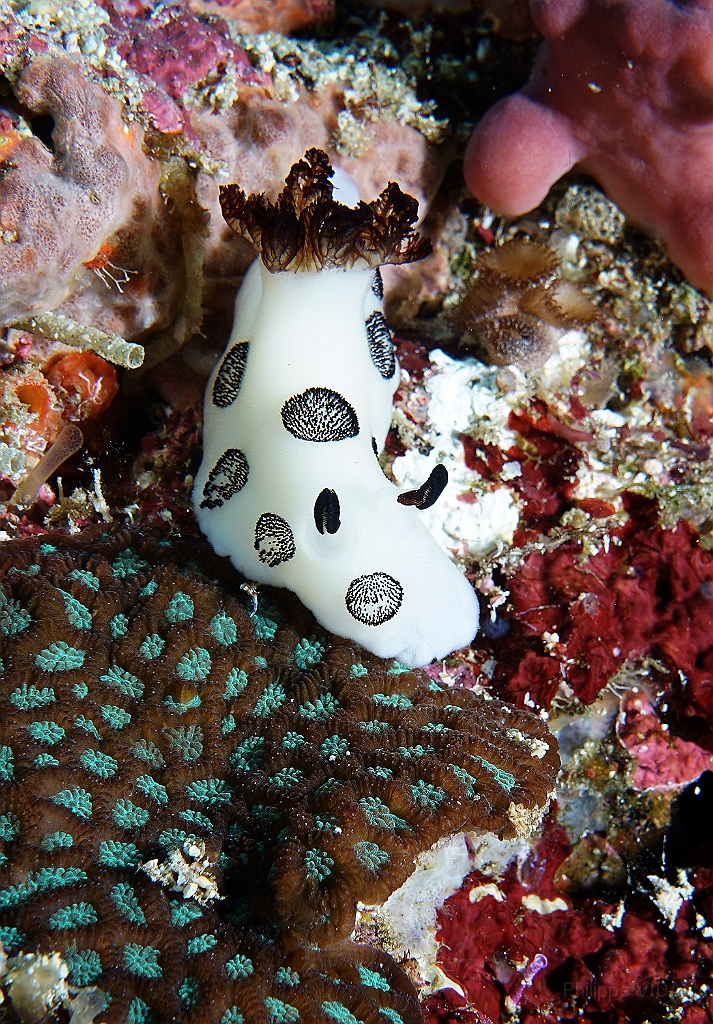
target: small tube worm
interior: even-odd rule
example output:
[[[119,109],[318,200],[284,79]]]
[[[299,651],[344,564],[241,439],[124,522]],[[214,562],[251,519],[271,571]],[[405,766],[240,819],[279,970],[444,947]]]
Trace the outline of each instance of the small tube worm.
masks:
[[[421,510],[431,507],[441,495],[448,481],[448,472],[443,464],[438,464],[433,469],[428,478],[420,488],[402,493],[397,497],[397,501],[403,505],[415,506]]]
[[[32,470],[21,480],[12,496],[10,503],[16,506],[28,506],[34,503],[39,489],[63,462],[80,449],[83,443],[83,433],[76,424],[68,424],[62,431],[57,439]]]
[[[52,340],[57,340],[76,348],[95,352],[110,362],[128,369],[136,369],[142,365],[144,360],[144,348],[140,344],[127,341],[118,335],[105,332],[97,328],[84,325],[62,314],[50,311],[40,314],[25,317],[12,323],[15,328],[35,333]]]

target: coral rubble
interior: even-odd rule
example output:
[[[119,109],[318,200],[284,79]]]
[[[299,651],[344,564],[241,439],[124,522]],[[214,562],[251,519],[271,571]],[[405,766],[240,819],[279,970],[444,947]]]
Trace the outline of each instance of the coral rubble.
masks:
[[[541,367],[553,353],[556,343],[570,327],[595,319],[596,309],[573,283],[557,276],[558,262],[555,253],[541,244],[512,239],[502,246],[484,253],[474,264],[473,269],[478,275],[465,294],[458,310],[460,322],[467,333],[463,343],[474,336],[483,339],[489,360],[498,365],[514,364],[525,371]]]
[[[357,902],[382,900],[411,873],[415,856],[441,837],[471,826],[506,835],[526,835],[542,816],[558,765],[556,742],[537,718],[464,690],[450,690],[394,663],[390,666],[336,638],[314,637],[315,623],[303,609],[284,621],[274,609],[249,613],[159,534],[91,527],[74,539],[58,533],[8,545],[0,557],[2,584],[2,844],[0,937],[7,946],[61,953],[73,984],[98,986],[108,996],[102,1020],[166,1020],[183,1013],[195,1021],[352,1020],[415,1023],[420,1015],[411,985],[385,953],[348,944]]]

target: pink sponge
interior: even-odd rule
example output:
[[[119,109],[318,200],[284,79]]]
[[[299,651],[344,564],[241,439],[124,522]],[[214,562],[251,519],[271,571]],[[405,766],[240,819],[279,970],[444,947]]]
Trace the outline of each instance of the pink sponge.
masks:
[[[663,237],[671,257],[693,284],[713,297],[713,0],[699,0],[695,5],[667,0],[529,0],[534,22],[545,38],[531,79],[522,91],[496,104],[483,118],[468,144],[464,169],[466,181],[478,199],[502,214],[518,215],[538,206],[554,182],[576,163],[595,177],[624,212],[635,222]]]
[[[79,65],[63,58],[36,60],[25,69],[16,89],[17,98],[35,113],[50,115],[54,121],[52,154],[36,137],[18,139],[8,155],[0,185],[0,324],[6,325],[19,318],[56,308],[69,294],[84,263],[92,260],[106,240],[158,199],[159,165],[141,152],[142,130],[123,125],[120,104],[83,77]]]

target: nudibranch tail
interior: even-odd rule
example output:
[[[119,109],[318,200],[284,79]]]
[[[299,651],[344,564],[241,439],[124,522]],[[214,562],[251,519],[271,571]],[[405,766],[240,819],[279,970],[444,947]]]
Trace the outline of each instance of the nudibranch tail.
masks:
[[[199,524],[219,554],[228,556],[251,581],[291,588],[328,631],[353,639],[380,657],[395,658],[411,667],[425,664],[471,642],[478,625],[478,604],[470,584],[428,533],[417,512],[435,502],[447,481],[445,467],[438,466],[420,489],[400,495],[374,457],[384,446],[390,424],[392,396],[401,380],[393,342],[382,308],[383,286],[377,264],[415,259],[429,251],[429,243],[413,231],[417,203],[392,183],[375,202],[348,207],[333,200],[328,157],[313,149],[294,166],[274,204],[263,195],[247,197],[233,185],[221,189],[221,200],[227,222],[251,239],[261,255],[248,272],[238,295],[232,337],[207,386],[204,415],[204,458],[196,479],[194,499]]]
[[[332,170],[327,155],[318,149],[311,149],[290,170],[283,190],[273,203],[262,193],[248,196],[236,185],[220,186],[220,201],[225,221],[238,233],[249,239],[260,254],[267,269],[273,272],[290,271],[313,271],[329,268],[349,269],[357,265],[375,268],[384,264],[400,264],[422,259],[432,251],[430,241],[412,229],[418,214],[418,202],[402,191],[396,183],[390,182],[377,199],[369,203],[361,202],[354,208],[343,205],[333,198]]]

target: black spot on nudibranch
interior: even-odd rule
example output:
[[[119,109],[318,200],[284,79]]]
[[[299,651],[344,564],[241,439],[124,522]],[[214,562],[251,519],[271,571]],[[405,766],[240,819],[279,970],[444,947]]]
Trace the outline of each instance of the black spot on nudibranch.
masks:
[[[372,450],[377,459],[379,458],[379,453],[377,444],[376,439],[372,436],[371,440],[371,444]]]
[[[397,580],[382,571],[354,579],[349,585],[345,599],[347,609],[357,621],[370,626],[377,626],[385,623],[395,616],[401,605],[403,598],[403,588]]]
[[[422,486],[416,490],[404,492],[397,497],[397,501],[404,505],[415,506],[420,509],[430,508],[436,501],[444,489],[448,481],[448,472],[443,464],[438,464],[434,468]]]
[[[340,526],[340,505],[337,493],[333,489],[324,488],[317,497],[314,507],[314,518],[316,527],[320,534],[327,533],[331,535],[335,534]]]
[[[214,405],[220,408],[226,408],[232,404],[239,392],[247,360],[249,346],[248,342],[238,342],[230,348],[225,355],[213,385],[212,400]]]
[[[248,462],[241,450],[232,448],[226,450],[209,473],[208,479],[203,490],[203,499],[200,504],[200,508],[212,509],[221,506],[241,490],[247,482],[249,470]]]
[[[285,402],[281,411],[282,420],[285,427],[296,438],[307,441],[322,442],[338,441],[357,436],[359,432],[358,418],[355,410],[344,397],[332,389],[321,387],[312,387],[299,394],[294,395]]]
[[[254,547],[261,562],[271,567],[275,567],[289,560],[295,555],[296,551],[293,533],[288,523],[281,517],[273,513],[263,513],[256,522]]]
[[[377,298],[381,300],[383,299],[384,295],[383,279],[379,268],[377,266],[371,288],[372,291]]]
[[[365,322],[367,334],[369,350],[372,361],[383,379],[388,380],[393,377],[396,367],[393,342],[391,332],[382,313],[376,309]]]

